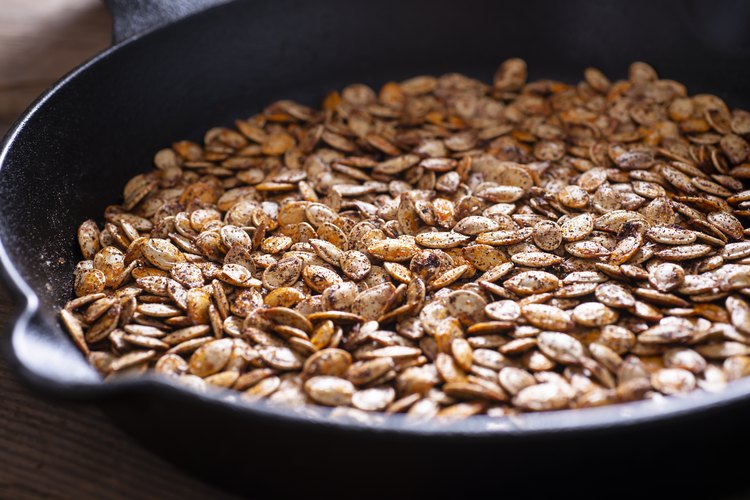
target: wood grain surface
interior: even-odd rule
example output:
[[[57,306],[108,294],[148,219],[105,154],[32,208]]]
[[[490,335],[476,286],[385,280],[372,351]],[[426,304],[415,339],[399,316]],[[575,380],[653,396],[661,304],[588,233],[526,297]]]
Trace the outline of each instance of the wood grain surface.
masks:
[[[190,477],[148,452],[117,428],[96,407],[62,403],[39,397],[29,391],[12,372],[5,357],[0,355],[0,499],[52,498],[91,499],[112,498],[152,498],[156,499],[231,498],[227,494]],[[68,71],[107,46],[110,40],[111,20],[99,0],[0,0],[0,136],[34,99],[47,87]],[[8,293],[0,287],[0,332],[7,332],[13,309]]]

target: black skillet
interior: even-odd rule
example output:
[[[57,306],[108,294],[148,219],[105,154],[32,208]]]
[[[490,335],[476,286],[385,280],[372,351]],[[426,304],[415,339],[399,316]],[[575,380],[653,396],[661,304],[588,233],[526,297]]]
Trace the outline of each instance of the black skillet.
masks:
[[[255,112],[274,99],[291,98],[316,105],[326,91],[354,82],[382,83],[424,73],[461,71],[488,81],[500,61],[515,55],[529,61],[531,77],[552,77],[576,82],[585,66],[597,66],[613,78],[623,77],[630,62],[643,59],[655,66],[664,77],[687,83],[691,93],[708,92],[720,95],[734,106],[747,107],[750,102],[750,9],[742,2],[683,3],[639,0],[626,2],[433,0],[429,2],[332,0],[317,2],[297,0],[238,2],[218,6],[123,41],[124,35],[177,18],[206,2],[111,1],[115,16],[115,45],[68,75],[34,103],[4,139],[0,156],[0,258],[5,278],[19,305],[19,316],[7,338],[8,354],[25,380],[36,389],[57,397],[97,402],[116,421],[148,446],[194,473],[242,492],[262,497],[334,492],[355,496],[405,496],[441,492],[536,498],[544,493],[613,496],[662,492],[709,498],[743,485],[742,462],[732,451],[750,444],[746,421],[750,415],[750,381],[739,381],[720,394],[703,393],[656,403],[637,403],[598,409],[527,415],[511,420],[472,419],[438,426],[410,424],[396,417],[376,427],[233,402],[212,396],[199,396],[160,381],[144,379],[103,385],[57,324],[54,310],[70,297],[72,269],[79,257],[74,238],[77,225],[120,197],[122,184],[134,174],[149,169],[153,152],[179,138],[199,139],[206,129]]]

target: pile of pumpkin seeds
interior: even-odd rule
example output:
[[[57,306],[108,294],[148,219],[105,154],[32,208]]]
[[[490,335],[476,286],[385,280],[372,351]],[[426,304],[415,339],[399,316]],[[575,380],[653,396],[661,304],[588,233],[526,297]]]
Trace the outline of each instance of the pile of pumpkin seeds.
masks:
[[[75,297],[61,312],[61,320],[78,346],[105,378],[156,372],[202,392],[211,386],[236,390],[240,398],[296,406],[312,404],[432,418],[590,407],[704,390],[713,392],[750,373],[750,194],[741,181],[750,178],[750,112],[731,109],[716,95],[688,95],[685,85],[660,78],[647,63],[632,63],[626,80],[612,82],[598,70],[589,67],[577,86],[549,80],[528,81],[525,61],[510,58],[499,67],[491,85],[456,73],[387,83],[378,90],[357,83],[325,97],[320,110],[282,100],[230,128],[211,128],[201,144],[182,140],[154,155],[155,170],[135,176],[125,185],[122,204],[106,207],[103,226],[88,219],[77,234],[84,260],[75,269]]]

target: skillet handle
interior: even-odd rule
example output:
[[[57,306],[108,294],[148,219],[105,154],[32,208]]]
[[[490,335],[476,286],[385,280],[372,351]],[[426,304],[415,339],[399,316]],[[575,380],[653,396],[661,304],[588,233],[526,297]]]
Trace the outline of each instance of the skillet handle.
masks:
[[[211,6],[226,2],[228,0],[103,0],[113,17],[113,44],[119,43],[133,36],[159,26],[166,25],[191,14],[205,9]]]

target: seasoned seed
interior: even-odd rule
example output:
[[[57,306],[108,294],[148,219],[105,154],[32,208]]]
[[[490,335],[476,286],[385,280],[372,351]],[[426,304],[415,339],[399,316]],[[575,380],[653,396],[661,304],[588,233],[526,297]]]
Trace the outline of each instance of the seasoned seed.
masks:
[[[750,241],[743,241],[745,242],[731,243],[726,245],[723,249],[721,253],[722,257],[728,260],[734,260],[739,259],[750,256]]]
[[[514,397],[516,395],[522,390],[528,387],[535,385],[536,381],[533,375],[522,369],[514,367],[505,367],[500,370],[498,374],[498,379],[501,386]]]
[[[61,319],[68,332],[76,345],[83,353],[83,354],[88,356],[90,351],[86,342],[81,324],[75,316],[66,309],[62,309],[60,312]]]
[[[676,349],[671,349],[664,354],[664,363],[667,368],[681,368],[689,371],[695,374],[699,374],[705,370],[707,364],[704,358],[694,350],[685,348],[674,348]]]
[[[707,217],[708,222],[715,226],[717,228],[723,233],[734,240],[742,239],[743,235],[743,227],[741,222],[734,216],[727,212],[719,211],[709,213]]]
[[[267,376],[243,391],[242,398],[247,401],[254,401],[261,398],[265,398],[270,396],[281,386],[281,378],[277,376]],[[239,381],[238,379],[235,383]]]
[[[571,336],[564,333],[552,331],[548,331],[539,333],[537,338],[539,349],[547,356],[563,364],[577,364],[584,356],[583,346],[578,340]]]
[[[550,382],[529,386],[519,391],[513,399],[513,404],[525,410],[534,411],[546,411],[562,409],[568,406],[571,402],[571,394],[567,391],[559,384]]]
[[[93,259],[101,247],[100,238],[100,232],[94,220],[87,220],[80,225],[78,231],[78,240],[81,252],[85,259]]]
[[[388,357],[380,357],[369,360],[360,361],[353,364],[349,367],[346,373],[346,378],[356,385],[360,386],[368,384],[380,378],[394,368],[394,362],[392,358]]]
[[[303,366],[299,355],[287,347],[273,346],[265,346],[258,350],[263,361],[273,368],[280,370],[298,370]]]
[[[537,327],[542,329],[551,330],[567,331],[573,328],[574,324],[569,313],[557,307],[543,304],[527,304],[521,307],[521,312],[528,322]]]
[[[74,284],[75,294],[79,297],[100,293],[104,290],[106,283],[106,277],[104,273],[97,269],[89,269],[91,270],[86,270],[76,275]]]
[[[352,383],[342,378],[330,376],[317,376],[311,378],[305,382],[304,387],[306,393],[317,403],[328,406],[345,406],[351,404],[355,389]]]
[[[476,239],[476,243],[494,246],[505,246],[517,244],[527,239],[532,234],[533,230],[532,228],[523,228],[519,230],[502,230],[483,233],[479,234]]]
[[[553,291],[557,289],[560,285],[560,280],[554,275],[550,273],[542,271],[528,271],[517,274],[503,283],[506,288],[520,295],[528,295]]]
[[[701,244],[696,244],[694,245],[686,245],[667,248],[655,252],[655,255],[664,260],[671,261],[684,261],[702,257],[709,254],[712,249],[710,246]]]
[[[353,250],[341,254],[339,264],[343,273],[352,280],[358,281],[364,279],[369,273],[371,269],[371,265],[370,261],[366,255],[358,251]]]
[[[635,306],[635,298],[627,289],[620,285],[615,283],[604,283],[596,287],[595,295],[596,299],[601,303],[607,306],[617,308],[629,308]]]
[[[667,344],[684,342],[692,336],[692,332],[689,328],[666,324],[660,324],[645,330],[638,335],[638,342],[645,344]]]
[[[514,321],[521,315],[521,309],[516,301],[508,300],[504,300],[487,304],[484,309],[486,315],[491,318],[500,321]]]
[[[352,396],[352,406],[361,410],[368,411],[383,411],[395,400],[395,390],[391,387],[376,387],[355,392]]]
[[[367,252],[374,257],[383,260],[393,262],[401,262],[411,259],[418,250],[418,248],[415,244],[405,240],[399,239],[385,239],[373,243],[367,246]]]
[[[696,381],[694,375],[689,371],[679,368],[666,368],[657,371],[651,377],[651,382],[654,388],[663,393],[668,395],[685,393],[695,389]]]
[[[228,339],[222,339],[207,343],[198,348],[192,355],[189,362],[189,370],[192,374],[203,377],[216,373],[222,370],[229,360],[233,346],[232,340]]]
[[[147,350],[145,351],[134,351],[124,355],[123,356],[112,361],[110,365],[110,372],[116,372],[121,371],[146,362],[154,358],[157,354],[155,350]]]
[[[160,269],[169,270],[177,264],[187,261],[184,255],[179,249],[166,239],[150,239],[143,247],[142,251],[145,258],[155,266]]]
[[[563,261],[562,257],[550,253],[542,252],[520,252],[511,256],[511,259],[515,264],[527,267],[542,268],[559,264]]]
[[[465,235],[475,236],[481,233],[499,230],[500,225],[496,221],[487,217],[479,216],[470,216],[461,220],[454,226],[453,231]]]
[[[317,254],[317,255],[330,264],[338,266],[344,253],[335,245],[327,241],[313,238],[308,241]]]
[[[559,225],[553,221],[540,221],[534,225],[532,236],[534,242],[541,250],[552,251],[558,248],[562,242],[563,238],[563,232]]]
[[[618,313],[612,309],[603,304],[595,302],[586,302],[575,307],[572,313],[572,317],[575,322],[584,326],[603,326],[615,323],[618,318]]]
[[[326,267],[313,265],[307,265],[302,272],[302,276],[306,284],[312,289],[319,293],[331,286],[342,282],[343,280],[336,272]]]
[[[341,377],[346,373],[352,362],[352,357],[346,350],[331,348],[333,349],[324,349],[317,352],[311,356],[305,361],[303,369],[303,374],[309,377],[320,375],[329,375]]]
[[[588,214],[582,214],[567,220],[562,224],[561,229],[562,236],[565,241],[572,242],[581,240],[588,236],[594,229],[594,215],[586,213]]]
[[[421,233],[416,236],[416,243],[426,248],[443,249],[454,248],[463,244],[470,240],[469,236],[453,232],[427,232],[425,233]]]
[[[665,263],[653,267],[650,272],[649,277],[649,282],[658,290],[662,292],[667,292],[673,290],[678,287],[684,282],[685,276],[685,272],[683,268],[677,264]]]
[[[262,281],[265,288],[272,290],[276,288],[290,286],[297,282],[302,271],[303,266],[303,262],[300,258],[294,257],[291,257],[282,259],[266,268],[263,274]]]

